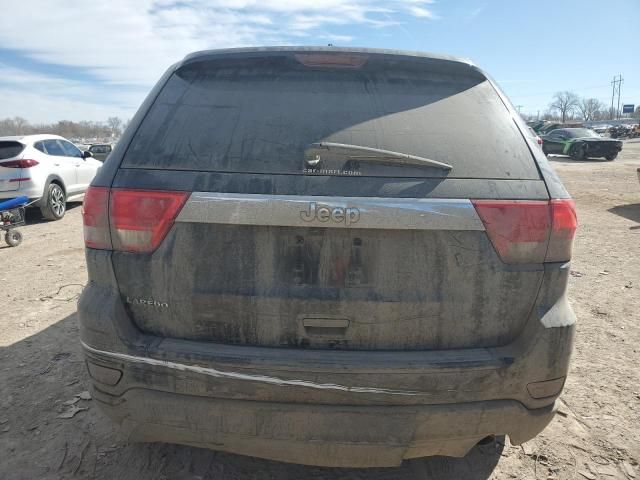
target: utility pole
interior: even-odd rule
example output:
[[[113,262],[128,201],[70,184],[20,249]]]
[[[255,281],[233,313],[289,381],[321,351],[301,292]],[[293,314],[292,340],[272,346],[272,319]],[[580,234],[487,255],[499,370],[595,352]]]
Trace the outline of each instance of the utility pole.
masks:
[[[521,108],[524,106],[522,105],[516,105],[516,108],[519,114],[521,113]]]
[[[616,113],[616,118],[620,118],[621,113],[620,106],[621,88],[624,81],[621,74],[620,76],[619,74],[618,93],[618,97]]]
[[[614,77],[612,83],[611,81],[612,87],[612,93],[611,108],[610,115],[613,120],[614,111],[614,99],[617,94],[617,107],[615,111],[615,115],[616,119],[619,117],[620,101],[621,90],[621,86],[623,82],[623,78],[621,74]]]

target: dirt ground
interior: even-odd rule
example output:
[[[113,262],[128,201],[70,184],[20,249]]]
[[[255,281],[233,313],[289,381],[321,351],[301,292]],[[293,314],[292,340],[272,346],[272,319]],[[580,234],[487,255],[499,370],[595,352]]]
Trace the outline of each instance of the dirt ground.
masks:
[[[0,327],[0,479],[117,478],[121,480],[170,479],[316,479],[400,479],[419,480],[435,478],[608,479],[640,479],[640,269],[640,185],[635,171],[640,165],[640,143],[627,143],[616,162],[578,161],[553,156],[552,162],[577,202],[580,225],[572,267],[570,298],[579,320],[572,370],[563,394],[560,411],[550,426],[537,439],[517,448],[504,439],[474,449],[465,459],[432,458],[407,461],[399,468],[366,470],[310,468],[173,445],[120,444],[114,428],[88,399],[81,398],[88,385],[79,345],[75,303],[86,279],[84,262],[80,206],[72,207],[62,222],[42,222],[36,214],[30,214],[30,225],[23,229],[24,243],[18,248],[0,248],[0,295],[4,304]],[[65,413],[77,411],[73,418],[61,418]]]

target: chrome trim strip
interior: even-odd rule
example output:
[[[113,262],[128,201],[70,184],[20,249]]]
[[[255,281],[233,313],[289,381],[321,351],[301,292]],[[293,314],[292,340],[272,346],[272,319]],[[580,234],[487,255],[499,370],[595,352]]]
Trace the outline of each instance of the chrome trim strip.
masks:
[[[217,193],[205,192],[193,192],[177,218],[176,222],[207,223],[241,225],[340,228],[417,230],[471,230],[484,231],[484,226],[469,199],[434,199],[359,197],[341,197]]]
[[[177,371],[201,374],[217,378],[227,378],[233,380],[239,380],[259,382],[285,387],[290,386],[319,389],[322,390],[336,390],[357,393],[403,395],[412,396],[424,394],[420,392],[404,390],[397,390],[369,387],[346,386],[334,384],[326,384],[316,383],[304,380],[290,380],[267,376],[217,370],[212,368],[195,365],[190,365],[146,357],[135,356],[121,353],[104,351],[92,347],[81,341],[83,348],[88,352],[94,354],[111,357],[120,361],[163,367]]]

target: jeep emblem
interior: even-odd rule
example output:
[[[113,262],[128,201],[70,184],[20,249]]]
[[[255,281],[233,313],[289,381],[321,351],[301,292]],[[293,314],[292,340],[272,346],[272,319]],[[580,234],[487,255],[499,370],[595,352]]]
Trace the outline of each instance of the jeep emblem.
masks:
[[[343,223],[348,226],[359,221],[360,217],[360,211],[356,208],[331,207],[326,205],[318,204],[315,202],[311,202],[306,210],[302,210],[300,213],[300,218],[307,223],[316,220],[323,223],[329,222],[330,220],[336,223]]]

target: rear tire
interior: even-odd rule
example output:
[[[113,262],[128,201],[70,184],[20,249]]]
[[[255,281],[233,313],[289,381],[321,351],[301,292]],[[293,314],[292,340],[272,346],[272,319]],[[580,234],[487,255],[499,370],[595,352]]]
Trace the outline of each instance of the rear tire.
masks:
[[[610,154],[605,156],[605,159],[608,161],[612,161],[616,159],[618,154],[616,153],[614,154]]]
[[[17,230],[8,230],[5,234],[5,242],[11,247],[17,247],[22,241],[22,233]]]
[[[61,186],[55,183],[51,183],[46,190],[43,200],[43,204],[40,208],[42,214],[45,219],[54,221],[59,220],[64,217],[66,210],[66,196],[64,191]]]

